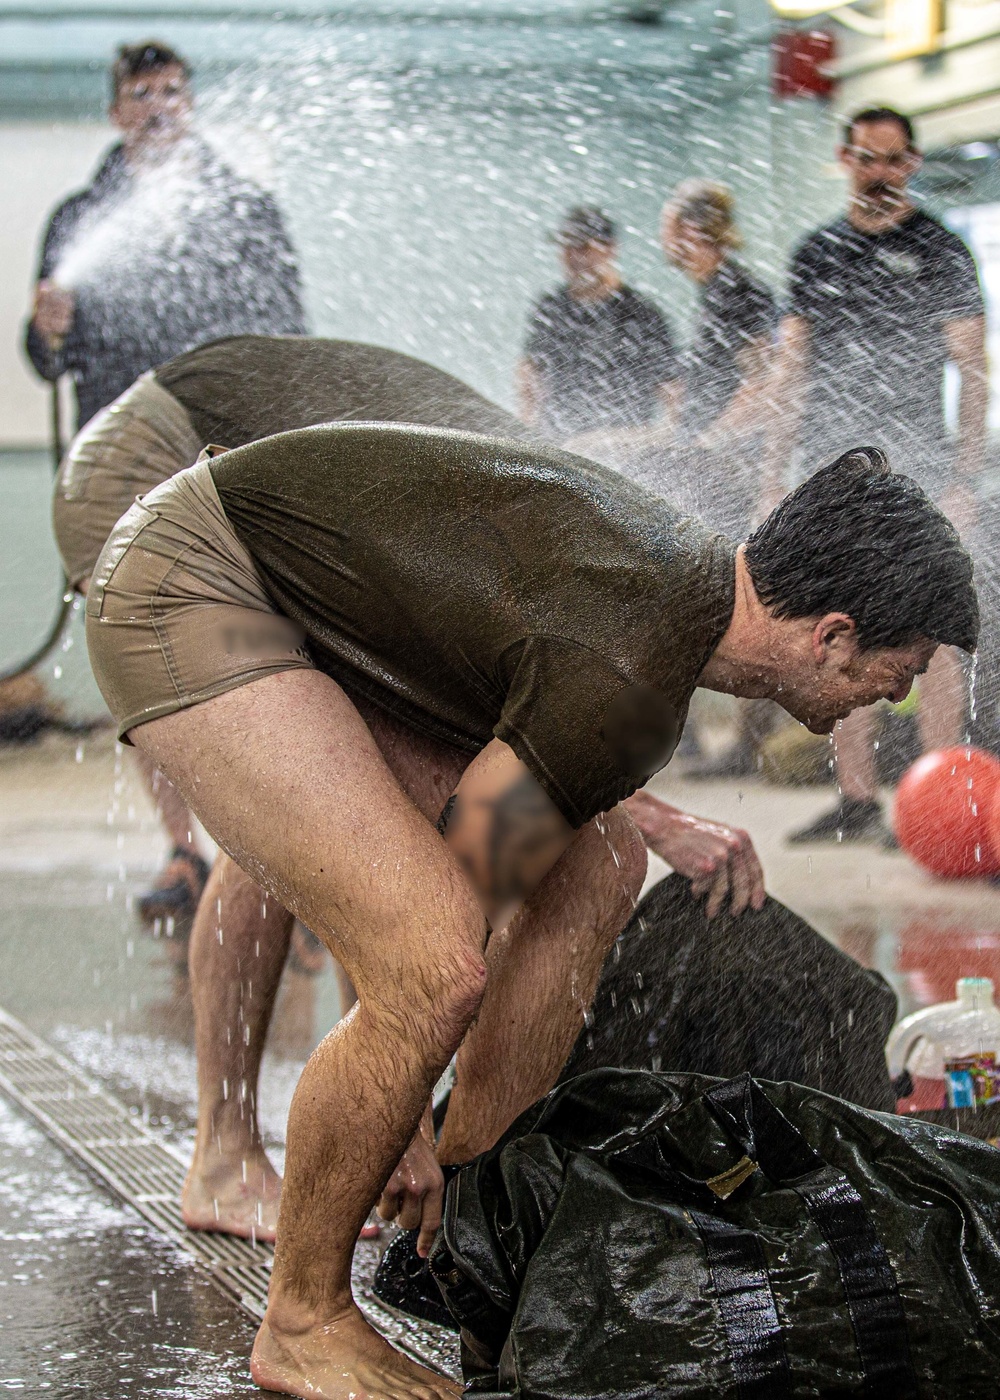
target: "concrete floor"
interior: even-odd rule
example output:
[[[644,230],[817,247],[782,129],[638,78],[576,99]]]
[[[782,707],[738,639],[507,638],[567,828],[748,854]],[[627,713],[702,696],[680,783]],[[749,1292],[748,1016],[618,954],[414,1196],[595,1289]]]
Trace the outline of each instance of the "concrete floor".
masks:
[[[190,1007],[180,948],[141,933],[130,904],[161,862],[166,847],[130,760],[105,731],[83,742],[54,734],[27,748],[0,750],[0,1004],[60,1048],[183,1149],[192,1140],[194,1079]],[[0,1390],[93,1398],[249,1396],[244,1365],[253,1325],[213,1291],[181,1253],[99,1189],[17,1112],[0,1102]],[[832,801],[832,789],[778,789],[759,782],[696,784],[669,770],[653,786],[677,806],[748,828],[763,859],[770,891],[863,961],[890,977],[905,1010],[948,995],[958,974],[992,974],[1000,987],[1000,890],[984,882],[942,883],[922,874],[903,856],[864,846],[786,847],[782,837]],[[303,1060],[340,1013],[335,983],[329,970],[316,977],[287,974],[263,1077],[261,1111],[266,1138],[279,1164],[288,1103]],[[665,868],[651,861],[650,881]]]

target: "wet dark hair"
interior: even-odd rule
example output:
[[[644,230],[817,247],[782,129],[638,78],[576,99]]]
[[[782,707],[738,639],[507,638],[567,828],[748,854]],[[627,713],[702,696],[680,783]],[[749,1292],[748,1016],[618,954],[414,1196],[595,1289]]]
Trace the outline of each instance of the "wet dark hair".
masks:
[[[853,142],[854,127],[860,123],[893,122],[899,126],[906,137],[907,145],[910,150],[916,150],[913,123],[908,117],[894,109],[886,107],[873,107],[859,111],[843,124],[842,135],[843,145],[850,146]]]
[[[779,504],[747,542],[744,557],[759,599],[780,618],[804,618],[840,611],[853,619],[862,648],[906,646],[921,637],[974,652],[979,634],[979,610],[971,560],[952,525],[912,478],[891,471],[885,454],[878,448],[861,446],[817,471]]]
[[[191,78],[191,68],[187,61],[168,46],[157,41],[147,41],[134,45],[120,45],[111,69],[111,101],[117,100],[122,82],[170,66],[180,66],[186,80]]]

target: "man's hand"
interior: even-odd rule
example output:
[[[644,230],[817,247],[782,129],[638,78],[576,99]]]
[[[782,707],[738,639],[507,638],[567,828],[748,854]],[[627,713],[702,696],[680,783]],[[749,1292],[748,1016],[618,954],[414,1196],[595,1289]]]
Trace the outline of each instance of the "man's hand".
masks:
[[[680,874],[691,880],[691,892],[696,899],[707,895],[705,910],[708,919],[714,918],[729,899],[731,914],[738,915],[750,908],[760,911],[766,898],[762,868],[749,835],[743,830],[684,813],[646,792],[640,790],[623,804],[638,827],[648,847]]]
[[[417,1254],[424,1259],[429,1254],[442,1219],[444,1191],[444,1179],[433,1148],[419,1129],[382,1193],[377,1209],[380,1219],[394,1221],[403,1229],[418,1229]]]
[[[72,328],[75,312],[75,297],[73,293],[62,288],[48,280],[42,280],[36,286],[32,309],[32,321],[37,331],[52,349],[56,349]]]

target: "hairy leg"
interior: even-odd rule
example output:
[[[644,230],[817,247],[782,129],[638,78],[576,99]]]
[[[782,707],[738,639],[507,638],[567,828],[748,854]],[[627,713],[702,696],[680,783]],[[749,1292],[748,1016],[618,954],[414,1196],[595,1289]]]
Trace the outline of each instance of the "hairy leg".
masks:
[[[939,647],[932,658],[926,673],[920,680],[918,719],[923,751],[929,752],[960,743],[963,736],[969,699],[969,686],[959,652],[952,647]]]
[[[874,707],[854,711],[838,724],[834,732],[837,775],[840,788],[846,797],[869,802],[877,796],[877,783],[874,750],[876,718]]]
[[[322,937],[358,989],[358,1004],[319,1046],[303,1072],[289,1115],[286,1169],[268,1310],[255,1345],[252,1368],[259,1385],[307,1398],[428,1400],[457,1394],[457,1388],[403,1358],[365,1324],[350,1295],[350,1264],[357,1233],[416,1130],[432,1088],[476,1012],[485,986],[484,919],[457,862],[390,773],[367,727],[339,685],[315,671],[289,671],[266,677],[186,711],[139,726],[131,736],[179,786],[211,833],[239,864]]]
[[[646,870],[646,846],[629,816],[620,808],[583,828],[557,864],[507,928],[492,935],[487,948],[488,984],[480,1011],[457,1056],[455,1083],[437,1154],[443,1163],[461,1163],[492,1146],[518,1115],[553,1086],[585,1022],[606,955],[632,913]]]
[[[156,764],[138,746],[135,751],[137,764],[163,827],[169,837],[173,847],[199,854],[198,846],[194,834],[194,823],[190,809],[175,785],[158,769]]]
[[[195,1152],[182,1195],[182,1216],[189,1227],[269,1240],[275,1237],[281,1181],[264,1152],[257,1120],[257,1100],[261,1058],[291,938],[294,918],[226,855],[219,853],[192,926],[189,956],[198,1070],[198,1120]]]

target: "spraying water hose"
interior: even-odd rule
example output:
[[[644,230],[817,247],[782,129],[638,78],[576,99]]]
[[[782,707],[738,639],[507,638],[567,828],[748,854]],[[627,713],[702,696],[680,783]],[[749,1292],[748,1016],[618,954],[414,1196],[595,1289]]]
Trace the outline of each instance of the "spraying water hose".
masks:
[[[43,640],[30,654],[10,667],[0,670],[0,683],[12,680],[25,674],[37,666],[60,641],[70,615],[73,603],[73,591],[65,574],[63,572],[60,600],[55,617]],[[51,445],[53,473],[58,473],[64,451],[59,384],[58,379],[51,385]]]

